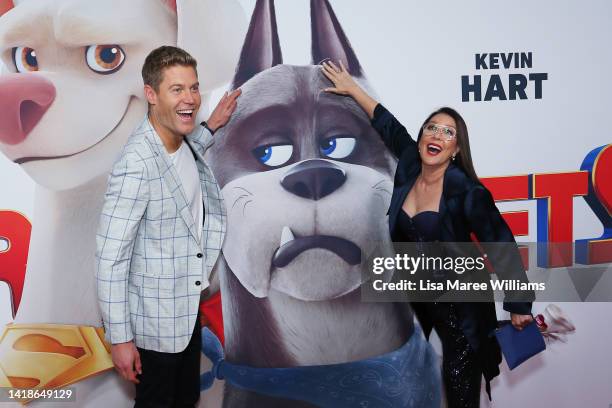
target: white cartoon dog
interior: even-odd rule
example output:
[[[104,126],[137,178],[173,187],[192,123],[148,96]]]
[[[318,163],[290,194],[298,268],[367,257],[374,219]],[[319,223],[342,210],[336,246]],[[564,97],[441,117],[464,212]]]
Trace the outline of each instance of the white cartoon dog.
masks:
[[[176,45],[190,51],[199,62],[198,71],[204,100],[208,99],[212,90],[231,79],[246,29],[246,17],[236,0],[115,0],[97,1],[75,0],[0,0],[0,48],[0,53],[5,70],[0,77],[0,151],[10,160],[20,165],[36,183],[32,236],[22,300],[14,323],[51,323],[90,326],[101,326],[94,286],[95,229],[99,218],[109,169],[130,133],[143,117],[147,108],[140,71],[145,57],[152,49],[165,44]],[[125,393],[120,392],[113,375],[101,375],[78,384],[78,406],[89,405],[121,406],[129,404]]]

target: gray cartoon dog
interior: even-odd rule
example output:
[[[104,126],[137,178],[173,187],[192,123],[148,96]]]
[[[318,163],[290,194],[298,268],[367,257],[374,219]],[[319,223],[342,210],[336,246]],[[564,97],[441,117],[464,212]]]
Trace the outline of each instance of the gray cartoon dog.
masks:
[[[295,66],[283,64],[272,1],[259,0],[256,4],[233,82],[233,88],[242,88],[242,95],[230,123],[215,135],[215,144],[206,154],[222,190],[228,213],[228,228],[221,258],[217,268],[222,293],[226,362],[256,368],[288,368],[331,365],[345,369],[345,364],[387,354],[409,343],[425,344],[425,340],[415,331],[410,306],[388,303],[365,303],[359,298],[364,264],[360,261],[372,253],[375,245],[391,246],[385,214],[390,202],[395,162],[364,113],[353,100],[321,91],[330,85],[316,64],[324,59],[342,60],[351,74],[364,86],[369,89],[359,62],[327,0],[311,0],[312,52],[313,65]],[[354,391],[342,394],[342,385],[325,384],[325,379],[321,379],[320,393],[329,392],[339,403],[282,392],[267,393],[235,386],[227,377],[224,407],[266,407],[359,406],[360,398]],[[438,390],[414,388],[400,405],[383,403],[369,406],[433,406],[423,401],[435,401]],[[431,350],[421,347],[418,365],[408,369],[422,376],[436,377],[429,365],[437,363],[427,360]],[[359,382],[373,380],[362,373],[355,375],[351,367],[353,388],[360,388]],[[394,392],[382,384],[380,394]]]

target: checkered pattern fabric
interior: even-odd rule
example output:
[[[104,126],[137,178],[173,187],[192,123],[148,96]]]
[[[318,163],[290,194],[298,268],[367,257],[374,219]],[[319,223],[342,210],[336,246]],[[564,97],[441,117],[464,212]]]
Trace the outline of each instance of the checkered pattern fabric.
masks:
[[[213,141],[212,134],[200,125],[186,139],[195,155],[201,184],[204,209],[203,225],[196,226],[177,172],[162,142],[147,118],[143,122],[130,137],[110,175],[96,239],[97,270],[96,275],[98,297],[108,341],[114,344],[133,340],[138,347],[161,352],[180,352],[187,346],[195,324],[201,291],[208,286],[208,278],[219,256],[226,228],[226,214],[219,187],[210,169],[204,162],[203,155]],[[200,242],[197,228],[203,228]]]

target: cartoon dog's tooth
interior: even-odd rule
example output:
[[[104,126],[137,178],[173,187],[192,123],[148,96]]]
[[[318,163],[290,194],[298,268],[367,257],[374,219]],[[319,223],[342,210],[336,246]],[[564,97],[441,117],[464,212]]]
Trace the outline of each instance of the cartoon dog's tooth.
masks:
[[[101,327],[94,281],[95,234],[110,168],[131,132],[144,117],[147,107],[140,71],[146,55],[159,45],[177,45],[186,49],[199,61],[198,70],[204,101],[213,89],[229,81],[237,60],[246,28],[246,17],[236,0],[59,0],[55,1],[27,0],[2,1],[0,5],[0,55],[4,68],[0,80],[0,150],[8,159],[21,166],[36,184],[33,225],[25,283],[21,304],[15,318],[15,323],[58,323]],[[131,402],[111,373],[78,383],[78,406],[96,406],[100,401],[88,400],[88,390],[96,388],[97,395],[104,395],[104,406],[128,406]]]
[[[342,364],[384,355],[412,342],[425,342],[420,336],[409,337],[413,329],[411,308],[388,303],[363,303],[360,297],[364,259],[371,255],[378,245],[391,251],[386,215],[392,191],[394,160],[369,122],[367,116],[352,99],[322,92],[329,84],[317,63],[327,58],[343,61],[352,75],[366,87],[367,83],[360,64],[328,2],[323,0],[311,0],[312,48],[313,65],[297,66],[283,64],[273,1],[259,0],[255,7],[232,85],[243,89],[237,109],[228,125],[215,134],[216,142],[206,155],[222,188],[228,214],[228,228],[219,267],[224,314],[226,362],[260,368]],[[233,386],[227,378],[224,407],[309,407],[321,404],[312,393],[303,400],[298,395],[270,396],[257,391]],[[405,369],[426,379],[434,368],[424,367],[425,352],[419,363]],[[426,401],[436,390],[411,396],[416,401]],[[289,393],[293,386],[277,386],[276,391]],[[386,392],[381,389],[378,395],[369,395],[376,400]],[[290,377],[286,374],[279,374],[278,382]],[[323,389],[332,384],[321,380]],[[354,394],[343,401],[355,400]]]

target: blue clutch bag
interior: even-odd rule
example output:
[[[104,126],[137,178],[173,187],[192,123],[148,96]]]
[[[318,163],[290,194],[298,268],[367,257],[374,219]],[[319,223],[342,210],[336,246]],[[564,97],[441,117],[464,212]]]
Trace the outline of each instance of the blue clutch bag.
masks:
[[[510,324],[505,324],[494,332],[508,366],[511,370],[533,356],[546,349],[546,346],[543,337],[534,320],[520,331],[516,329]]]

